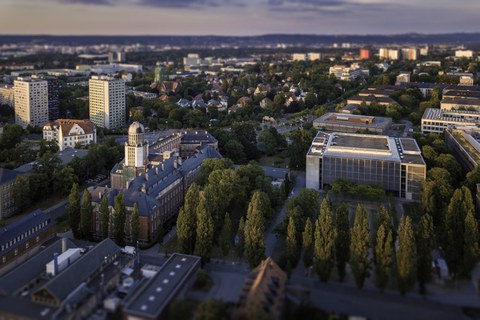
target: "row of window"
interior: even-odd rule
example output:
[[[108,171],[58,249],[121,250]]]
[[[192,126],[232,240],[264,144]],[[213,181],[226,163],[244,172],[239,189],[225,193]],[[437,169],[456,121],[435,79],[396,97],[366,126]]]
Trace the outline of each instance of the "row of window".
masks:
[[[20,235],[12,239],[8,242],[0,247],[0,251],[2,251],[6,250],[12,246],[35,233],[36,233],[44,228],[48,225],[48,221],[44,221],[38,225],[26,231]]]

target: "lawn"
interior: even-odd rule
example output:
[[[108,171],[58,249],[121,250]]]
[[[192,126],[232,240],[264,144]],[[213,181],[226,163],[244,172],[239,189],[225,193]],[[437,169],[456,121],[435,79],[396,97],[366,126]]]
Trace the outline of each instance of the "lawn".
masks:
[[[288,154],[287,150],[284,150],[277,154],[272,156],[264,156],[258,160],[259,164],[262,166],[271,166],[281,168],[285,168],[288,166],[289,162]]]

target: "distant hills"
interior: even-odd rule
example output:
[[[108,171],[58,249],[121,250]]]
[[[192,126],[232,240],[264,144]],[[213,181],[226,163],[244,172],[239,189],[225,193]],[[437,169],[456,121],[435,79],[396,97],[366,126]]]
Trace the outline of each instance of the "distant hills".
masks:
[[[144,45],[164,45],[188,47],[235,46],[243,47],[250,46],[264,46],[281,44],[299,46],[317,46],[326,45],[334,43],[361,43],[367,45],[398,44],[455,44],[476,45],[480,45],[480,33],[425,34],[409,33],[411,34],[385,35],[316,35],[294,34],[274,34],[254,36],[93,36],[89,35],[81,36],[23,35],[0,35],[0,44],[7,43],[26,43],[72,45],[117,44],[122,45],[138,43]]]

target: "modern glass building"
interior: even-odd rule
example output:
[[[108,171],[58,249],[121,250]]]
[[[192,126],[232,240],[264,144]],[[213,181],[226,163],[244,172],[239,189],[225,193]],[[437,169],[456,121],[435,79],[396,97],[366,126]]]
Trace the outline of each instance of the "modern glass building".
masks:
[[[320,131],[314,139],[306,157],[307,174],[306,188],[321,189],[339,179],[344,179],[357,184],[367,184],[380,186],[386,190],[392,192],[397,196],[411,200],[419,200],[420,196],[422,183],[426,176],[426,165],[422,157],[420,149],[414,139],[372,135],[344,133],[328,133]]]

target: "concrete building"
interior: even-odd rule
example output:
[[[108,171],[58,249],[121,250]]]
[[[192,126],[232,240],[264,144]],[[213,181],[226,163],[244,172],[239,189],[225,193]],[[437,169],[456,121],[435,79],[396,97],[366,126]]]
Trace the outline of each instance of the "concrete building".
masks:
[[[14,107],[14,87],[10,85],[1,85],[0,88],[0,105],[7,105],[11,107]]]
[[[471,50],[456,50],[455,53],[455,57],[460,58],[473,58],[473,51]]]
[[[443,98],[441,102],[441,109],[448,110],[471,110],[480,111],[480,98],[469,97],[465,97],[463,98]]]
[[[121,128],[125,126],[126,120],[125,82],[122,80],[104,76],[93,76],[89,81],[89,104],[90,120],[98,127],[109,129]]]
[[[371,58],[371,50],[366,48],[362,48],[361,50],[360,48],[360,60],[367,60]]]
[[[398,60],[400,57],[400,52],[398,49],[380,48],[379,51],[379,58],[381,59]]]
[[[74,148],[78,145],[86,146],[92,143],[96,143],[97,141],[96,126],[89,120],[59,119],[57,119],[44,125],[43,130],[43,139],[47,141],[55,141],[58,146],[60,151],[62,151],[67,148]]]
[[[186,293],[193,285],[196,279],[197,272],[200,268],[200,257],[175,253],[166,261],[155,275],[127,301],[123,310],[124,319],[129,320],[151,320],[164,319],[167,306],[176,299],[180,299],[184,298]]]
[[[480,112],[474,111],[438,109],[427,108],[424,113],[421,120],[421,129],[422,133],[443,133],[446,129],[450,127],[459,129],[478,130],[480,123]]]
[[[0,168],[0,220],[3,220],[11,216],[16,212],[15,207],[15,203],[14,190],[16,179],[21,173],[8,169],[4,168]]]
[[[375,185],[393,193],[397,196],[410,200],[420,200],[422,182],[426,179],[426,166],[419,147],[414,139],[371,135],[343,133],[328,133],[319,131],[313,142],[306,156],[306,187],[318,190],[340,179],[344,179],[353,183]]]
[[[353,65],[349,67],[342,65],[336,65],[329,68],[329,74],[334,76],[338,79],[345,81],[353,81],[359,78],[364,77],[368,77],[369,75],[369,70],[367,69],[363,69],[358,65]]]
[[[28,126],[42,126],[48,122],[48,82],[45,80],[35,79],[28,77],[19,77],[14,82],[14,93],[15,115],[15,123],[25,128]]]
[[[292,56],[292,61],[306,61],[307,59],[307,54],[303,53],[293,53]]]
[[[240,296],[239,301],[233,315],[233,319],[248,319],[247,314],[247,309],[253,305],[257,304],[273,319],[281,319],[284,311],[286,296],[286,289],[287,275],[269,256],[257,267],[250,272],[245,281]]]
[[[364,133],[368,132],[373,133],[385,134],[392,124],[392,120],[391,118],[349,114],[339,113],[326,113],[326,114],[314,120],[313,123],[314,128],[319,130],[328,131],[354,133]]]
[[[0,273],[2,274],[12,269],[27,257],[29,256],[30,252],[38,250],[38,247],[55,236],[54,228],[55,221],[51,219],[50,215],[40,210],[36,210],[1,228],[0,233]]]
[[[53,76],[47,76],[43,75],[33,75],[32,78],[34,79],[43,80],[47,81],[48,93],[48,121],[53,121],[59,118],[59,92],[60,86],[58,78]]]
[[[310,61],[321,60],[322,58],[322,57],[321,53],[309,52],[311,53],[307,53],[307,59]]]
[[[405,60],[417,60],[419,55],[419,50],[416,48],[402,48],[401,51],[402,59]]]
[[[464,169],[466,171],[470,171],[480,164],[480,137],[478,132],[474,132],[450,128],[445,129],[445,141],[447,145]]]

